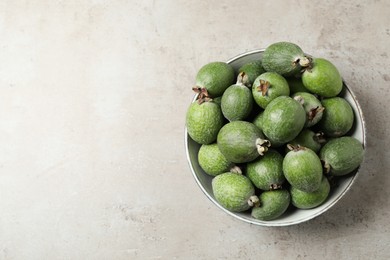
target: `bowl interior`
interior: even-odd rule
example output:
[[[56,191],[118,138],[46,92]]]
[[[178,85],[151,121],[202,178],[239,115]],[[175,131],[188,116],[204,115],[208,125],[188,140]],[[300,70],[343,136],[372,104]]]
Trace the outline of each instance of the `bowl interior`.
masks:
[[[222,207],[215,199],[213,195],[211,184],[212,177],[206,174],[201,168],[198,163],[197,156],[200,145],[195,142],[188,136],[187,129],[185,129],[185,140],[187,156],[190,168],[197,183],[208,198],[217,206],[228,214],[249,223],[265,226],[286,226],[301,223],[320,215],[334,205],[348,190],[353,183],[357,176],[358,170],[353,173],[343,177],[337,180],[337,185],[331,189],[331,191],[326,201],[321,205],[315,208],[306,210],[296,209],[290,209],[281,217],[272,221],[262,221],[255,219],[250,216],[250,212],[238,213],[231,212]],[[365,146],[365,129],[363,116],[359,104],[350,88],[344,83],[343,90],[339,96],[343,97],[349,102],[353,109],[355,117],[354,125],[349,134],[350,135],[356,138]],[[261,59],[262,54],[264,50],[260,49],[244,53],[229,60],[227,63],[231,64],[236,71],[244,64],[248,62]]]

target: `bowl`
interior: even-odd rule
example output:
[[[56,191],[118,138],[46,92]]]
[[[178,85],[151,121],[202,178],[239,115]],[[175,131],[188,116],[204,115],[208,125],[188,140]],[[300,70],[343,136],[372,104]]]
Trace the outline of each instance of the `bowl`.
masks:
[[[263,226],[287,226],[302,223],[314,218],[320,215],[328,210],[338,202],[347,192],[351,187],[358,176],[359,168],[352,173],[337,179],[337,185],[333,187],[326,201],[318,207],[311,209],[290,209],[277,219],[270,221],[262,221],[251,217],[250,212],[235,213],[228,210],[221,206],[215,199],[212,190],[211,182],[213,177],[206,174],[201,168],[198,162],[197,156],[200,145],[191,139],[185,128],[185,146],[188,163],[194,178],[202,191],[215,205],[228,214],[233,217],[248,223]],[[365,131],[365,123],[361,109],[355,95],[350,87],[343,81],[343,90],[339,95],[347,100],[353,109],[355,118],[354,125],[349,134],[359,140],[365,148],[366,142]],[[236,71],[244,64],[248,62],[261,59],[264,49],[259,49],[246,52],[234,57],[227,61]],[[196,101],[196,94],[193,100]]]

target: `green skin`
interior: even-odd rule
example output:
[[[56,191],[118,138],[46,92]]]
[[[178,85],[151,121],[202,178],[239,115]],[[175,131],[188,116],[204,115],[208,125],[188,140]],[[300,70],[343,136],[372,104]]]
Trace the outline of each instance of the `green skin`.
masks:
[[[256,126],[262,131],[263,131],[262,128],[262,122],[263,116],[263,112],[260,112],[252,121],[252,123]]]
[[[245,163],[256,159],[259,155],[256,144],[256,140],[259,138],[264,139],[262,132],[253,124],[249,122],[243,121],[235,121],[228,123],[222,127],[218,134],[217,140],[218,146],[223,155],[230,161],[234,163]]]
[[[309,149],[302,147],[297,150],[293,150],[287,153],[283,161],[283,170],[285,177],[290,184],[295,187],[303,191],[310,192],[317,190],[320,186],[323,174],[321,161],[320,160],[316,153]]]
[[[217,144],[213,142],[213,144],[206,145],[202,145],[199,150],[198,155],[198,160],[199,164],[204,171],[209,175],[214,176],[216,176],[225,172],[228,172],[234,165],[234,164],[227,160],[220,151]]]
[[[305,56],[301,48],[295,44],[287,42],[277,42],[267,47],[263,54],[262,61],[263,68],[267,71],[274,72],[284,76],[290,76],[295,75],[299,73],[301,69],[301,67],[297,61]]]
[[[305,129],[301,131],[301,132],[295,139],[288,143],[295,147],[298,145],[308,148],[312,150],[316,153],[318,153],[319,152],[321,148],[321,144],[316,137],[316,134],[312,131],[308,129]]]
[[[281,154],[274,150],[268,150],[266,154],[261,158],[247,164],[246,174],[247,176],[257,188],[264,190],[269,190],[279,186],[279,187],[284,183],[285,179],[282,168],[283,158]]]
[[[301,77],[288,77],[286,79],[290,88],[290,93],[293,94],[299,92],[309,92],[304,86]]]
[[[244,72],[248,77],[248,84],[251,85],[252,85],[256,78],[261,74],[265,72],[264,67],[263,69],[261,60],[255,60],[257,61],[252,61],[247,63],[240,67],[238,71],[240,72]]]
[[[221,102],[222,98],[220,95],[219,97],[213,98],[212,101],[213,101],[217,104],[221,106]]]
[[[203,66],[198,72],[196,78],[196,87],[202,87],[206,88],[210,97],[216,97],[221,96],[226,89],[234,83],[235,79],[235,74],[234,70],[232,66],[224,62],[212,62]]]
[[[227,172],[219,175],[212,179],[212,188],[214,196],[220,205],[229,210],[235,212],[241,212],[246,210],[250,208],[248,201],[255,193],[254,187],[248,178],[242,175],[234,173]]]
[[[305,92],[298,92],[294,94],[291,97],[297,100],[300,99],[302,100],[303,104],[302,104],[305,110],[306,114],[306,120],[305,127],[310,127],[318,123],[321,119],[323,115],[323,111],[319,110],[318,113],[316,113],[314,117],[310,119],[310,114],[312,110],[317,108],[321,108],[323,107],[320,101],[313,95],[309,93]]]
[[[221,107],[224,117],[231,121],[243,120],[250,114],[253,107],[253,99],[252,94],[249,88],[244,85],[240,84],[236,84],[231,86],[223,93],[221,103]]]
[[[312,68],[306,70],[302,75],[302,80],[305,87],[307,89],[311,92],[319,95],[325,97],[333,97],[338,95],[341,91],[343,85],[341,76],[338,70],[332,63],[325,59],[317,58],[312,60]]]
[[[186,118],[186,124],[188,133],[192,139],[196,142],[200,144],[209,144],[215,141],[217,137],[219,131],[223,125],[224,121],[220,106],[214,102],[210,101],[211,102],[205,102],[201,104],[197,102],[192,103],[187,111]]]
[[[270,141],[273,146],[276,147],[288,142],[292,140],[300,133],[304,126],[306,121],[306,115],[305,111],[300,103],[293,99],[289,97],[284,96],[280,96],[273,100],[267,107],[264,111],[263,115],[262,124],[262,128],[263,132]]]
[[[253,97],[256,103],[261,107],[265,109],[270,102],[277,97],[282,96],[289,96],[290,90],[287,82],[285,78],[278,74],[274,72],[266,72],[257,77],[252,86],[252,91]],[[270,85],[266,93],[261,93],[263,92],[257,89],[260,85],[260,80],[267,81]]]
[[[347,136],[336,138],[331,140],[323,146],[320,152],[320,158],[324,161],[325,167],[328,165],[330,166],[330,171],[328,174],[336,176],[341,176],[350,173],[358,167],[362,163],[364,155],[364,150],[362,145],[356,138]]]
[[[313,192],[308,192],[302,191],[298,189],[293,186],[291,186],[290,191],[291,197],[291,201],[294,206],[300,209],[309,209],[314,208],[320,205],[325,201],[329,194],[330,190],[330,185],[328,179],[325,177],[323,177],[320,185],[319,189]]]
[[[322,104],[325,109],[321,120],[319,124],[320,129],[328,136],[333,137],[339,137],[344,135],[352,128],[354,121],[354,114],[352,108],[348,102],[345,99],[338,97],[331,98],[322,100]]]
[[[279,217],[286,211],[289,206],[291,198],[289,192],[286,190],[274,190],[270,191],[266,191],[262,193],[259,197],[260,203],[260,207],[253,207],[251,214],[254,218],[261,220],[268,221],[273,220]]]

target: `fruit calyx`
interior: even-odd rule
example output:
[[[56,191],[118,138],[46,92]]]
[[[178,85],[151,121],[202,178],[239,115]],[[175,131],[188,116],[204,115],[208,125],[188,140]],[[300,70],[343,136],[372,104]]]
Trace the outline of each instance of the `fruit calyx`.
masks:
[[[273,183],[275,184],[271,184],[269,187],[270,190],[277,190],[282,188],[283,187],[279,184]]]
[[[293,61],[293,65],[295,66],[299,64],[299,66],[303,68],[302,72],[306,70],[310,70],[313,66],[313,61],[311,57],[303,56],[304,57],[299,57]]]
[[[207,102],[212,101],[212,98],[210,97],[208,92],[206,88],[202,87],[201,87],[196,86],[191,89],[195,92],[198,93],[197,100],[198,104],[202,104],[203,102]]]
[[[230,172],[233,173],[237,174],[242,175],[242,170],[237,166],[235,165],[230,168]]]
[[[302,150],[306,150],[306,147],[298,145],[295,146],[291,144],[287,144],[287,148],[291,151],[297,152]]]
[[[260,84],[261,85],[257,86],[257,91],[262,93],[262,96],[265,96],[267,94],[268,90],[270,87],[270,83],[271,82],[260,79]]]
[[[250,207],[258,207],[260,206],[260,202],[259,198],[255,195],[252,195],[248,200],[247,202]]]
[[[262,156],[263,156],[265,152],[267,152],[269,147],[271,146],[271,142],[268,140],[260,138],[257,138],[256,141],[256,145],[258,153]]]
[[[321,161],[324,171],[325,174],[329,174],[331,169],[331,167],[329,163],[323,160],[321,160]]]
[[[323,113],[323,112],[325,108],[323,107],[317,106],[316,108],[312,108],[308,113],[308,119],[309,121],[313,121],[313,120],[316,116],[318,114]]]
[[[250,87],[250,84],[249,79],[246,73],[244,72],[240,72],[238,76],[237,75],[237,80],[236,85],[244,86],[249,87]]]
[[[315,135],[313,137],[314,141],[318,142],[318,143],[322,144],[326,142],[325,135],[324,133],[320,131],[321,132],[315,133]]]
[[[295,100],[301,104],[303,106],[305,102],[304,98],[303,97],[298,95],[299,96],[295,96],[294,99]]]

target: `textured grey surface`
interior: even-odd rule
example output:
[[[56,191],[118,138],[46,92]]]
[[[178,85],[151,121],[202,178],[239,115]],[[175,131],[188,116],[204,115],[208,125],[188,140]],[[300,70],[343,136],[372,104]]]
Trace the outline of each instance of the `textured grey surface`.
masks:
[[[244,1],[73,1],[2,1],[0,9],[0,259],[236,259],[260,259],[389,259],[390,203],[389,127],[389,90],[390,2],[385,0],[367,1]],[[245,51],[265,47],[274,41],[291,41],[300,45],[306,52],[329,59],[339,68],[344,78],[356,93],[366,117],[368,134],[367,154],[359,177],[350,191],[337,205],[320,217],[300,225],[281,228],[258,227],[235,220],[215,207],[197,187],[186,162],[183,137],[185,112],[194,95],[191,90],[197,70],[207,62],[227,59]]]

